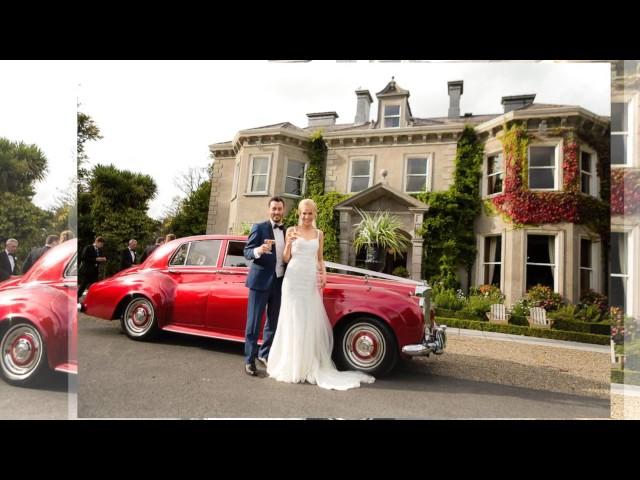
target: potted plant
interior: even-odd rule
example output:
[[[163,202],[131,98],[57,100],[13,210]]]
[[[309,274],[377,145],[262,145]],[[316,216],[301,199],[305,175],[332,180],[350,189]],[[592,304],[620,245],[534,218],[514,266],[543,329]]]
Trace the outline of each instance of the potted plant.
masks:
[[[356,208],[356,210],[363,219],[357,224],[353,226],[356,227],[356,234],[354,246],[358,253],[362,248],[366,248],[367,256],[365,262],[367,269],[375,271],[381,271],[384,265],[384,259],[387,251],[393,251],[393,255],[399,254],[401,257],[406,252],[412,241],[398,231],[402,226],[399,219],[388,212],[382,212],[378,211],[375,215],[371,215]]]

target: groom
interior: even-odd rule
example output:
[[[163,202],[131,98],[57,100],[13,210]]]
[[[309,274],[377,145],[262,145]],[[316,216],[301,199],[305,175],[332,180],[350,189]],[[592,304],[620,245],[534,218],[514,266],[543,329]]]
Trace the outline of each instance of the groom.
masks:
[[[250,268],[246,283],[249,289],[246,330],[245,334],[245,372],[251,376],[257,376],[255,361],[256,357],[266,367],[267,360],[277,325],[280,308],[282,283],[286,266],[283,260],[283,253],[285,245],[283,218],[284,208],[284,199],[276,196],[269,200],[269,214],[270,220],[253,225],[244,250],[244,255],[247,260],[254,260]],[[258,342],[260,323],[265,307],[267,311],[267,317],[264,329],[263,344],[258,352]]]

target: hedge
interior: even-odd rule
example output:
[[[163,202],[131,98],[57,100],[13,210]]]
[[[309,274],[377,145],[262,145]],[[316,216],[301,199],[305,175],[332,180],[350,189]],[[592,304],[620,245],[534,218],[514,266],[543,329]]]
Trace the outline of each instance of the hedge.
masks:
[[[440,317],[453,318],[465,320],[473,319],[479,321],[486,321],[488,320],[485,316],[484,318],[474,315],[463,313],[462,310],[450,310],[436,307],[435,309],[436,316]]]
[[[599,335],[611,335],[611,325],[604,323],[598,323],[564,320],[554,320],[553,326],[552,330],[572,332],[589,333]],[[436,316],[450,318],[465,320],[481,321],[486,322],[488,319],[464,313],[462,310],[458,311],[436,308]],[[512,315],[509,320],[509,325],[529,327],[526,317]]]
[[[640,386],[640,371],[636,371],[627,369],[622,370],[618,369],[612,369],[611,374],[611,383],[623,384],[636,385]]]
[[[485,331],[527,336],[560,340],[571,341],[594,344],[605,345],[610,345],[610,336],[578,332],[570,332],[524,327],[512,325],[501,325],[492,323],[452,318],[436,317],[437,323],[441,323],[453,328],[460,328]]]
[[[603,335],[611,335],[611,325],[606,323],[600,323],[586,322],[571,320],[559,320],[561,319],[553,320],[553,329],[558,330],[570,331],[588,333]]]

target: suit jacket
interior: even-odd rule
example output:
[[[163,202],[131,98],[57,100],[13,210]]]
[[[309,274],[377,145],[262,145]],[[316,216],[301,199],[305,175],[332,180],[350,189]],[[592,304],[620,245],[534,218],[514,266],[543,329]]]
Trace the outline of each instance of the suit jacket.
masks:
[[[129,268],[135,263],[132,258],[129,248],[127,248],[123,250],[121,255],[120,270],[123,270]],[[135,251],[134,254],[135,256]]]
[[[25,274],[33,265],[37,260],[53,247],[46,245],[45,246],[37,248],[32,249],[25,260],[22,267],[22,273]]]
[[[250,289],[266,291],[270,289],[273,281],[276,276],[276,266],[277,258],[274,245],[272,254],[263,254],[257,259],[254,254],[254,249],[262,245],[266,239],[270,239],[274,240],[275,236],[270,221],[260,223],[255,224],[252,228],[244,250],[244,255],[247,260],[254,260],[251,264],[245,285]]]
[[[87,246],[83,249],[80,260],[81,261],[78,273],[79,278],[88,280],[94,282],[98,280],[99,264],[96,260],[96,258],[103,255],[101,249],[96,249],[93,244]]]
[[[144,251],[140,260],[140,263],[143,263],[155,250],[160,245],[150,245],[146,247]]]
[[[8,255],[4,249],[0,253],[0,281],[3,281],[9,279],[11,275],[18,275],[18,266],[17,261],[13,262],[16,264],[12,270],[10,261]]]

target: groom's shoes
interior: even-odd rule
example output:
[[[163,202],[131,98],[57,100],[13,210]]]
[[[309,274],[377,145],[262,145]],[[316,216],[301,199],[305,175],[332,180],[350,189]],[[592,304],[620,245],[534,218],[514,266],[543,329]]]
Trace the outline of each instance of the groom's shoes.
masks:
[[[267,367],[267,358],[261,357],[257,357],[258,362],[266,369]]]
[[[256,367],[254,363],[248,363],[246,364],[245,365],[245,373],[248,375],[253,376],[257,376],[257,371]]]

